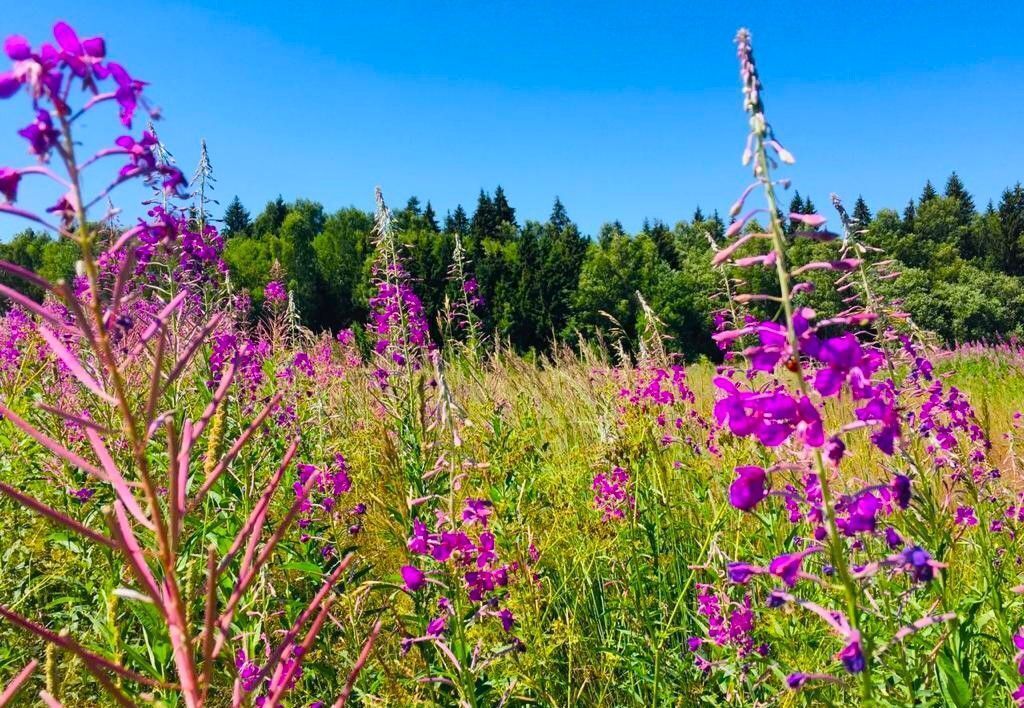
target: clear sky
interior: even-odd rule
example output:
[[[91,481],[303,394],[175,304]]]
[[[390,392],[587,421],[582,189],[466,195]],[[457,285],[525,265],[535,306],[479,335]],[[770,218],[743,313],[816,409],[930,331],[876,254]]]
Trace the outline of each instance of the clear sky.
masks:
[[[165,110],[160,135],[190,175],[202,136],[207,140],[218,180],[216,195],[224,205],[236,193],[254,214],[277,195],[318,199],[330,210],[349,205],[371,208],[375,184],[396,207],[414,193],[442,214],[460,202],[471,212],[479,189],[502,185],[520,218],[545,219],[556,194],[588,234],[614,218],[635,230],[646,216],[671,222],[691,216],[694,206],[725,211],[748,177],[738,162],[745,134],[732,37],[741,24],[750,27],[764,82],[768,117],[799,162],[788,174],[823,209],[832,190],[851,200],[862,193],[872,208],[903,205],[930,177],[940,188],[953,168],[958,171],[980,206],[1024,175],[1024,91],[1023,6],[1017,2],[636,2],[321,2],[178,0],[4,0],[0,34],[22,33],[35,43],[47,38],[54,19],[66,19],[84,35],[103,34],[110,54],[150,85],[147,95]],[[22,141],[12,132],[27,122],[24,102],[0,104],[0,165],[24,161]]]

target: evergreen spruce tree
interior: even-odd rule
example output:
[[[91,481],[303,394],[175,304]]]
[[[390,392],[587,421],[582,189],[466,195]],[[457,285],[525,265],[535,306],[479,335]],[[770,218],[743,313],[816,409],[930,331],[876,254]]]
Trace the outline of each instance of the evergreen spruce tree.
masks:
[[[692,217],[692,223],[696,224],[704,221],[705,219],[704,215],[699,205],[698,205],[695,210]]]
[[[229,204],[225,210],[223,218],[225,236],[230,237],[245,235],[250,227],[251,221],[249,213],[242,204],[237,194]]]
[[[496,235],[499,223],[495,208],[495,203],[482,188],[478,197],[477,206],[471,220],[470,231],[478,242]]]
[[[872,214],[865,201],[861,195],[859,195],[854,205],[852,213],[852,217],[861,228],[866,228],[870,223],[872,219]]]
[[[499,184],[495,190],[493,202],[495,219],[498,226],[499,225],[506,223],[516,227],[515,211],[509,204],[502,188]]]
[[[467,236],[470,232],[470,220],[460,203],[456,208],[454,213],[450,212],[446,214],[444,230],[446,233],[457,234],[461,236]]]
[[[572,223],[568,216],[565,207],[556,195],[551,214],[549,218],[549,222],[557,231],[562,232]]]
[[[1022,259],[1022,251],[1024,232],[1024,187],[1018,182],[1013,188],[1004,190],[998,209],[999,222],[1000,226],[995,252],[995,262],[1000,269],[1012,275],[1024,275],[1024,259]]]
[[[428,229],[437,234],[440,230],[435,211],[432,207],[431,203],[429,199],[423,212],[423,220]]]
[[[918,203],[923,204],[938,196],[936,191],[930,180],[927,180]]]
[[[959,217],[960,226],[969,226],[975,214],[975,205],[972,197],[967,191],[964,184],[954,170],[947,181],[945,189],[945,196],[957,200],[959,207],[958,211]]]

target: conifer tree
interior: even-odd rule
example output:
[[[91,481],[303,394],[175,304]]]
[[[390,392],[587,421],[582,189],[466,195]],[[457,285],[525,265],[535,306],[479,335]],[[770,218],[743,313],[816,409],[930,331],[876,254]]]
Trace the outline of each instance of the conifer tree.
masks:
[[[918,203],[923,204],[938,196],[936,191],[930,180],[927,180]]]
[[[238,236],[246,234],[251,224],[250,214],[242,204],[237,194],[229,204],[224,213],[223,219],[225,236],[230,237]]]
[[[967,191],[964,184],[954,170],[947,181],[945,189],[945,196],[957,200],[959,207],[959,221],[961,226],[969,226],[975,214],[975,205],[972,197]]]
[[[423,212],[423,220],[428,229],[437,234],[440,230],[435,211],[432,207],[431,203],[429,199]]]
[[[446,213],[444,230],[446,233],[457,234],[461,236],[467,236],[470,232],[470,221],[463,207],[459,203],[454,212],[450,212]]]
[[[858,195],[852,213],[852,217],[861,228],[866,228],[870,223],[872,219],[872,214],[865,201],[861,195]]]
[[[488,193],[481,189],[478,198],[477,206],[472,218],[470,228],[472,235],[479,241],[489,237],[493,237],[497,231],[498,221],[494,202]]]
[[[570,221],[564,206],[556,195],[551,214],[549,218],[549,222],[557,231],[562,232],[573,222]]]
[[[493,203],[496,224],[499,226],[506,223],[516,227],[515,211],[509,204],[502,187],[498,185],[495,190]]]

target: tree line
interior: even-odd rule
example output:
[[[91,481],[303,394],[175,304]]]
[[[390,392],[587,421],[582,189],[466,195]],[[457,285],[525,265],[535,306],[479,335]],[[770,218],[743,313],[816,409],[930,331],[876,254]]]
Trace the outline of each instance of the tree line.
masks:
[[[721,305],[722,273],[710,267],[713,243],[720,243],[727,224],[716,212],[706,216],[701,209],[671,226],[659,220],[646,221],[637,233],[627,233],[620,222],[607,222],[593,238],[582,234],[557,197],[547,221],[520,220],[500,185],[492,193],[481,190],[471,215],[461,205],[441,218],[428,200],[424,206],[415,195],[395,214],[407,270],[434,326],[458,285],[448,278],[456,242],[460,239],[484,304],[479,313],[484,331],[521,351],[545,351],[557,342],[574,343],[579,336],[633,347],[650,313],[658,318],[672,348],[693,357],[718,353],[711,339],[714,313]],[[941,193],[930,183],[900,211],[884,208],[875,212],[859,197],[849,210],[864,239],[901,263],[902,276],[881,285],[888,301],[900,301],[919,326],[933,331],[948,343],[994,339],[1024,334],[1024,188],[1019,184],[1004,190],[999,201],[979,209],[955,172]],[[372,280],[372,214],[352,206],[329,213],[317,201],[273,199],[254,217],[236,196],[225,209],[221,224],[232,287],[249,292],[258,308],[271,273],[282,274],[303,323],[314,330],[339,330],[365,321]],[[0,245],[0,257],[56,278],[73,273],[75,247],[29,230]],[[835,274],[815,274],[815,290],[800,297],[824,317],[843,309],[842,295],[829,285]],[[789,248],[796,263],[827,258],[831,247],[812,240],[792,239]],[[794,192],[789,212],[834,214]],[[747,277],[764,281],[748,285],[756,290],[771,287],[775,272],[768,269]]]

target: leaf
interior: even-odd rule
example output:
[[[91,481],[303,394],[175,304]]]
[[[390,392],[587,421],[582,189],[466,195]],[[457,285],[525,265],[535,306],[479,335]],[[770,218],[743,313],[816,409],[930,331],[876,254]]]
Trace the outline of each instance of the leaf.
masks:
[[[972,694],[969,684],[947,654],[943,653],[938,656],[936,669],[943,695],[948,705],[954,705],[958,708],[969,708],[972,704]]]
[[[280,568],[286,571],[290,570],[295,571],[309,575],[318,577],[324,575],[323,568],[315,563],[307,561],[293,561],[281,565]]]

